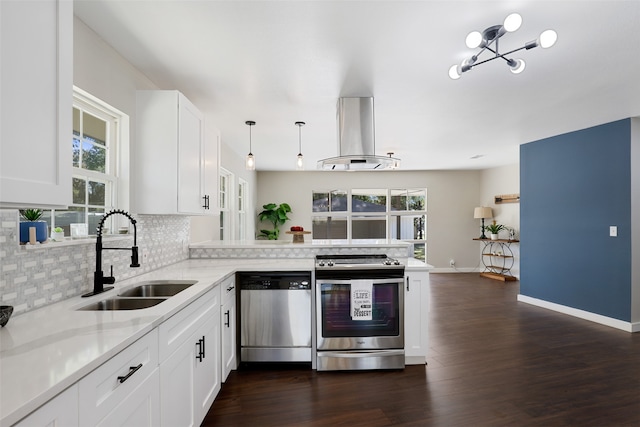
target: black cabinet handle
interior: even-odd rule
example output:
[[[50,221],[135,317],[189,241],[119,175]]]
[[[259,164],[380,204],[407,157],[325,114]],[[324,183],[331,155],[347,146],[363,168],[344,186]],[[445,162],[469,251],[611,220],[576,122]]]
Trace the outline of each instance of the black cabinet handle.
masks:
[[[196,359],[201,363],[204,357],[203,354],[202,345],[203,347],[202,339],[200,339],[196,344],[197,350],[196,355]]]
[[[226,320],[224,324],[226,327],[230,327],[230,310],[228,310],[224,313],[226,317]]]
[[[120,383],[123,383],[128,379],[137,371],[144,365],[142,363],[138,365],[133,367],[128,368],[130,369],[127,375],[123,376],[118,376],[117,378]]]
[[[407,286],[406,288],[408,293],[409,289],[409,282],[410,284],[409,276],[407,276],[406,279]]]
[[[196,359],[200,362],[202,362],[205,357],[205,338],[204,336],[196,342],[196,347],[198,348],[196,356]]]
[[[207,210],[210,209],[210,196],[208,195],[204,195],[206,196],[203,196],[204,201],[204,205],[202,207]]]
[[[228,292],[232,291],[233,290],[235,286],[230,286],[225,290]]]

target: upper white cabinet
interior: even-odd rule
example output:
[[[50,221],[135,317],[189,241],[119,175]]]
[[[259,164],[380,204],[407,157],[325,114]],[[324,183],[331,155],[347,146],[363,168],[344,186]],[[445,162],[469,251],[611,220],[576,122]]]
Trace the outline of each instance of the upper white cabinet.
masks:
[[[429,294],[430,292],[429,271],[407,271],[405,277],[405,363],[409,365],[412,364],[425,364],[429,345],[428,325],[429,317]]]
[[[71,172],[73,49],[73,2],[69,0],[39,0],[35,1],[0,1],[0,35],[2,56],[0,70],[0,207],[40,206],[45,207],[65,206],[71,203]]]
[[[136,136],[132,145],[134,154],[132,171],[134,178],[132,184],[134,190],[131,204],[133,212],[141,214],[179,214],[196,215],[217,213],[216,195],[218,162],[218,134],[210,132],[206,133],[202,114],[184,95],[174,90],[137,91],[136,126]],[[208,176],[213,173],[215,168],[215,177]]]

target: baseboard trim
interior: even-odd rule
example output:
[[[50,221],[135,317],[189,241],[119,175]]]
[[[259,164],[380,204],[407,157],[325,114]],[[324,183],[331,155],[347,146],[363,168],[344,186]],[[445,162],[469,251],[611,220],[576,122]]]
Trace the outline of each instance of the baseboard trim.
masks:
[[[531,297],[519,294],[518,293],[517,299],[518,301],[537,306],[590,321],[632,333],[636,332],[640,332],[640,322],[627,322],[590,312],[562,305]]]
[[[445,268],[433,268],[428,271],[431,273],[471,273],[475,272],[479,273],[480,271],[476,268],[456,268],[449,267]]]

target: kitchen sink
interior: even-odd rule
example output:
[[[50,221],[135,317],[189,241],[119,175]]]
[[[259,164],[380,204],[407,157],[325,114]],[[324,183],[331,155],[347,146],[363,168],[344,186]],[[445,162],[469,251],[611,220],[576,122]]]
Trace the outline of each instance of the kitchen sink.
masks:
[[[125,297],[142,297],[146,298],[153,297],[171,297],[197,283],[196,281],[180,281],[176,280],[174,281],[158,281],[148,282],[119,293],[120,296]]]
[[[166,300],[166,298],[110,298],[83,307],[78,309],[84,311],[97,311],[120,310],[134,310],[148,308],[157,305]]]

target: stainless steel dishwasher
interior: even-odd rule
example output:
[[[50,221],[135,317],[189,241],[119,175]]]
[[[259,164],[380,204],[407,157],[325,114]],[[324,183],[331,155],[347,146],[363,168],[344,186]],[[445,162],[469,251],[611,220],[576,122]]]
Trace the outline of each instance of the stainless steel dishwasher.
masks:
[[[310,272],[243,272],[237,274],[237,282],[240,288],[240,362],[312,362],[312,292]]]

